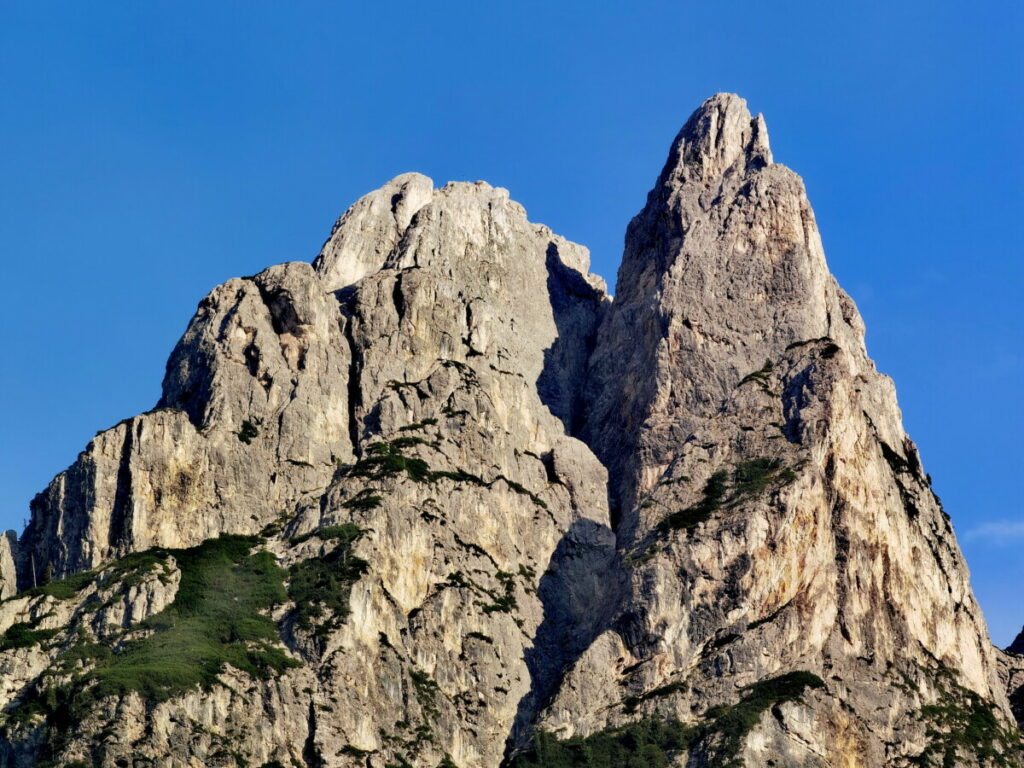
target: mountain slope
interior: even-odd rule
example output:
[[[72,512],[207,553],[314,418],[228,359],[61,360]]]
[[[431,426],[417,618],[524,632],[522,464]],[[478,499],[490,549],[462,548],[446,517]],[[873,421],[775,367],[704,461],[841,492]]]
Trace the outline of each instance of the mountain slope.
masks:
[[[498,766],[559,765],[1017,765],[1019,742],[1006,693],[1008,663],[992,649],[948,520],[902,427],[893,386],[866,357],[861,317],[829,273],[800,178],[772,161],[765,124],[736,96],[718,94],[684,125],[643,211],[630,224],[614,303],[588,268],[587,250],[532,222],[506,192],[481,183],[435,187],[421,174],[403,174],[349,208],[312,265],[296,261],[223,284],[204,299],[170,359],[158,408],[103,431],[32,503],[32,519],[20,539],[0,539],[0,700],[4,704],[0,765]]]

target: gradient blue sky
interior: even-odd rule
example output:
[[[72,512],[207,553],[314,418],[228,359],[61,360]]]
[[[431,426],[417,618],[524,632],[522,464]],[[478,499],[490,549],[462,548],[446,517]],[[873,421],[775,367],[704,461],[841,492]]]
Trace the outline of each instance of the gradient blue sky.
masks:
[[[906,422],[956,526],[996,643],[1008,644],[1023,621],[1024,516],[1021,512],[1022,237],[1023,7],[1019,2],[649,2],[243,2],[6,0],[0,7],[0,240],[3,267],[2,440],[0,444],[0,525],[21,528],[30,497],[73,460],[96,431],[155,404],[167,355],[201,297],[218,282],[282,261],[312,258],[337,217],[355,198],[401,172],[418,169],[436,180],[481,179],[509,188],[533,218],[592,248],[595,271],[613,280],[626,223],[641,206],[678,128],[702,100],[717,90],[737,91],[766,116],[775,157],[804,175],[832,269],[866,316],[870,352],[898,386]]]

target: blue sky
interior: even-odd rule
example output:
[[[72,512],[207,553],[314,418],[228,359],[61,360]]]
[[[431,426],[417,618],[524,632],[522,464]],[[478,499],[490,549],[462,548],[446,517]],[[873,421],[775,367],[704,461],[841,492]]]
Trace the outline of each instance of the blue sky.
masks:
[[[402,171],[417,170],[443,181],[484,179],[510,189],[534,219],[592,248],[595,271],[613,279],[627,221],[639,210],[678,128],[700,101],[718,90],[737,91],[766,116],[775,157],[805,178],[832,269],[866,316],[870,353],[897,384],[905,419],[959,533],[995,642],[1006,645],[1023,622],[1024,516],[1021,509],[1022,349],[1024,60],[1020,52],[1024,15],[1020,2],[671,2],[363,3],[321,2],[77,2],[10,0],[0,7],[0,230],[4,274],[0,525],[21,528],[30,497],[73,460],[96,431],[155,404],[167,355],[201,297],[218,282],[283,261],[313,258],[336,216],[356,198]]]

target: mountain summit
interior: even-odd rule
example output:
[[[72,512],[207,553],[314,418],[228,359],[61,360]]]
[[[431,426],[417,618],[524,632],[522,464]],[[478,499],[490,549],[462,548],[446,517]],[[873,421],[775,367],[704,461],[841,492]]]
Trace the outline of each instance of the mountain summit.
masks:
[[[34,501],[27,530],[0,539],[1,766],[402,766],[459,768],[555,766],[1020,766],[1020,734],[1013,716],[1024,682],[1022,657],[993,649],[950,524],[902,424],[893,385],[867,357],[861,316],[829,272],[801,178],[772,159],[765,122],[733,94],[707,99],[682,127],[643,210],[630,222],[614,302],[589,267],[589,251],[530,221],[505,190],[479,182],[435,186],[425,175],[404,174],[358,201],[341,217],[314,263],[292,262],[222,284],[203,300],[170,358],[158,406],[102,432]]]

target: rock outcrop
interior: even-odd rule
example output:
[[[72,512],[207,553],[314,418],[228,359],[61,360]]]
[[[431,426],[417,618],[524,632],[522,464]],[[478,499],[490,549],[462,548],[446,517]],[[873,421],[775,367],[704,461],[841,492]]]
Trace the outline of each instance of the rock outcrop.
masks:
[[[586,437],[610,471],[619,520],[617,530],[630,585],[619,614],[593,651],[580,658],[541,721],[542,727],[567,737],[635,719],[637,710],[688,719],[709,707],[734,704],[750,687],[795,671],[811,672],[824,683],[797,703],[779,707],[738,748],[749,764],[840,765],[907,765],[928,749],[957,755],[957,748],[929,735],[928,714],[936,703],[991,701],[1004,716],[1007,710],[991,644],[951,527],[901,423],[892,382],[875,370],[863,346],[864,327],[856,308],[828,273],[814,218],[798,175],[771,161],[764,121],[750,116],[741,98],[725,95],[708,100],[680,132],[646,207],[631,223],[615,301],[602,323],[592,358]],[[694,748],[712,765],[731,759],[711,724]],[[985,736],[1001,751],[1004,734],[997,728]]]
[[[800,177],[772,160],[765,124],[735,95],[707,100],[682,129],[644,210],[630,223],[615,302],[589,268],[589,252],[530,221],[506,191],[478,182],[435,187],[421,174],[405,174],[363,198],[342,215],[314,263],[289,263],[223,284],[205,298],[170,358],[158,407],[101,433],[32,503],[32,519],[19,540],[0,539],[0,704],[3,708],[0,765],[461,766],[585,765],[624,749],[654,765],[725,766],[1016,765],[1020,748],[1008,694],[1024,667],[992,648],[949,522],[902,426],[893,386],[867,358],[858,311],[829,273]]]
[[[1008,696],[1012,712],[1019,727],[1024,729],[1024,629],[1015,639],[1013,643],[1002,652],[998,652],[999,670],[1000,676]]]

